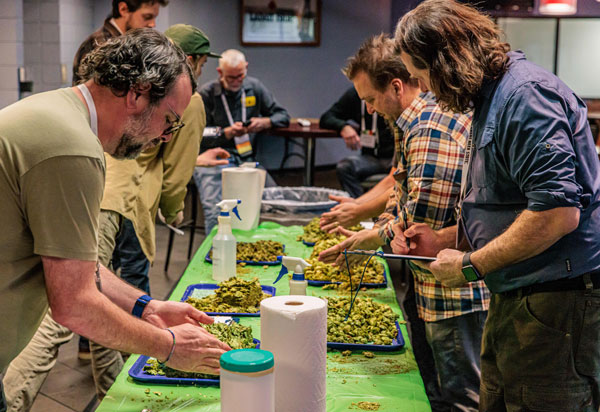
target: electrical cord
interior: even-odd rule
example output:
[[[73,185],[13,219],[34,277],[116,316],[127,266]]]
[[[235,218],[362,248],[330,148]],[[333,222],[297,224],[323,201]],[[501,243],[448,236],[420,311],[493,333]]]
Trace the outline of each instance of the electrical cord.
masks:
[[[362,274],[357,287],[356,293],[352,296],[353,291],[352,290],[352,276],[347,256],[347,249],[344,249],[344,255],[348,273],[350,280],[350,298],[351,298],[349,310],[344,320],[345,322],[349,318],[353,305],[354,301],[355,301],[360,290],[360,285],[361,285],[369,263],[372,258],[382,252],[373,251],[373,252],[369,257],[366,262],[364,266]]]

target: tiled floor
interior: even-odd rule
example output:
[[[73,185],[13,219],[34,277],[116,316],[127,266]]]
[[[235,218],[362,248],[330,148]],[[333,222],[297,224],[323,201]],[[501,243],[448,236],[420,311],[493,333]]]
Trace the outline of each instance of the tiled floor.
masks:
[[[82,362],[77,357],[77,336],[61,347],[57,363],[49,375],[34,403],[31,412],[93,412],[96,407],[94,386],[89,362]],[[156,260],[150,271],[151,289],[153,296],[162,298],[167,296],[173,286],[179,279],[187,264],[187,249],[189,238],[189,228],[184,236],[175,236],[175,242],[169,268],[168,275],[163,272],[164,263],[168,240],[168,228],[159,224],[156,231],[157,237],[157,253]],[[315,182],[317,186],[340,188],[334,170],[330,170],[315,172]],[[299,172],[288,171],[284,174],[273,174],[277,183],[283,186],[298,186],[302,184],[302,176]],[[198,229],[195,239],[194,250],[196,250],[204,239],[202,231]]]

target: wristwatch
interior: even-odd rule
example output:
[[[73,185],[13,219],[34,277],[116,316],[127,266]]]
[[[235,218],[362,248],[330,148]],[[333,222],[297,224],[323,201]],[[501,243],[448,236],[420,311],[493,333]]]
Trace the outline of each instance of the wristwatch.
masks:
[[[464,253],[462,264],[462,272],[466,280],[470,282],[483,279],[483,277],[472,263],[470,257],[472,252]]]
[[[141,318],[144,310],[147,305],[153,298],[147,295],[141,295],[136,301],[132,310],[132,315],[137,316],[135,317]]]

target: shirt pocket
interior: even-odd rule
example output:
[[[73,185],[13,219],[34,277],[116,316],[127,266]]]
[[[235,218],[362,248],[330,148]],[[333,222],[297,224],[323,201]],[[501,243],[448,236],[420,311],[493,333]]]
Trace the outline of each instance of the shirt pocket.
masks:
[[[495,143],[493,139],[494,129],[493,127],[485,127],[482,137],[477,143],[472,161],[473,165],[470,169],[472,174],[471,181],[474,188],[486,188],[496,183],[497,179],[497,174],[496,161],[497,151]]]

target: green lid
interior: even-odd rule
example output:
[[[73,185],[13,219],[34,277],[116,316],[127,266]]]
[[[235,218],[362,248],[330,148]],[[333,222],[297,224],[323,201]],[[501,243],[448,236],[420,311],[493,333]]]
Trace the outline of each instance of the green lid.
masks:
[[[266,350],[254,349],[239,349],[226,352],[220,357],[220,366],[225,370],[233,372],[238,372],[247,373],[266,371],[274,366],[274,357],[272,353]]]

